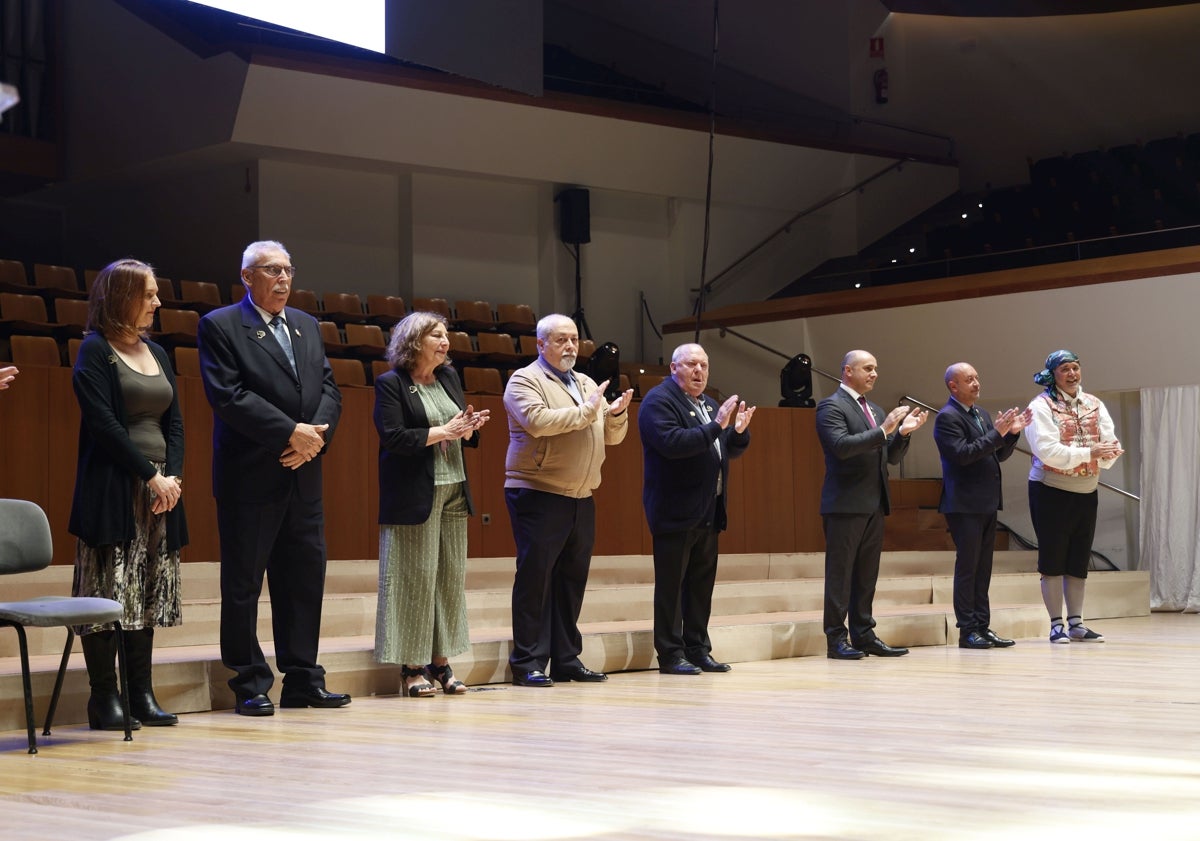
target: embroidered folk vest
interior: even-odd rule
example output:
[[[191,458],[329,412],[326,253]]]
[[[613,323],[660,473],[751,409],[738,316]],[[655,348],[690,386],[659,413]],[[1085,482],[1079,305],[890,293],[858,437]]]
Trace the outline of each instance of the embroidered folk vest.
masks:
[[[1053,400],[1046,394],[1041,395],[1050,408],[1054,422],[1059,431],[1059,442],[1065,446],[1088,447],[1099,441],[1100,401],[1090,394],[1079,392],[1075,407],[1070,406],[1064,402]],[[1067,470],[1057,469],[1042,463],[1043,470],[1062,475],[1087,477],[1097,475],[1099,471],[1098,460],[1093,459]]]

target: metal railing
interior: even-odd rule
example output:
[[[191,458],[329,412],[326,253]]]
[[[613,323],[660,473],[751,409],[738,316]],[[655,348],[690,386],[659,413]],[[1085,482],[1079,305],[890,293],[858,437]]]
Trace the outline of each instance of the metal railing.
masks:
[[[724,269],[703,284],[700,290],[699,300],[706,300],[712,293],[717,284],[729,276],[735,269],[778,237],[787,232],[800,220],[847,196],[860,191],[873,182],[893,171],[900,171],[905,164],[916,160],[910,157],[904,157],[894,161],[888,166],[853,185],[802,210],[797,213],[737,258]]]

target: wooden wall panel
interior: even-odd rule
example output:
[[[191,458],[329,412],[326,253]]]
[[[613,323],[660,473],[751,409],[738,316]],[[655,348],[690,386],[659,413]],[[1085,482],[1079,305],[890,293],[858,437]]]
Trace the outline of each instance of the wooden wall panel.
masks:
[[[325,512],[325,531],[328,557],[340,559],[358,559],[378,557],[378,480],[377,465],[378,439],[372,418],[374,389],[358,387],[343,387],[342,391],[342,409],[338,427],[323,459],[323,489]]]
[[[722,552],[819,551],[822,545],[818,500],[823,468],[812,410],[761,407],[753,420],[751,448],[734,464],[731,477],[731,529],[722,539]],[[9,445],[0,450],[0,495],[33,500],[46,510],[55,536],[55,563],[72,563],[75,543],[66,530],[74,482],[79,413],[70,385],[70,369],[29,368],[0,397],[0,426]],[[344,389],[342,421],[325,460],[326,531],[331,559],[376,558],[378,550],[377,438],[372,419],[373,389]],[[500,397],[474,395],[474,406],[491,409],[492,419],[482,431],[480,448],[466,454],[478,516],[468,526],[470,557],[514,557],[515,549],[503,495],[504,463],[508,440],[507,423]],[[652,547],[641,504],[642,453],[633,404],[630,430],[622,444],[609,448],[597,500],[597,554],[649,554]],[[212,415],[199,378],[179,378],[186,439],[184,498],[192,541],[183,554],[184,561],[218,561],[219,552],[211,478]]]
[[[637,407],[631,405],[628,431],[622,443],[606,447],[601,485],[594,494],[596,506],[596,539],[594,555],[634,555],[642,553],[643,537],[649,538],[641,498],[643,466],[643,454],[637,428]]]
[[[816,431],[816,409],[777,409],[773,412],[788,412],[793,429],[792,438],[794,444],[790,466],[793,484],[794,538],[792,552],[813,552],[824,551],[823,523],[819,513],[821,488],[824,478],[824,458]]]
[[[216,562],[220,560],[220,550],[216,522],[216,511],[212,488],[212,453],[213,415],[199,377],[188,376],[177,378],[184,423],[185,442],[183,502],[188,523],[190,542],[181,555],[182,561]]]
[[[794,482],[790,468],[794,461],[793,451],[798,444],[789,413],[805,410],[764,408],[756,411],[750,427],[751,443],[745,454],[731,463],[731,501],[738,520],[744,524],[744,538],[740,548],[731,540],[723,541],[723,550],[730,552],[767,552],[795,545],[795,519]],[[731,517],[731,538],[734,531],[734,521]]]

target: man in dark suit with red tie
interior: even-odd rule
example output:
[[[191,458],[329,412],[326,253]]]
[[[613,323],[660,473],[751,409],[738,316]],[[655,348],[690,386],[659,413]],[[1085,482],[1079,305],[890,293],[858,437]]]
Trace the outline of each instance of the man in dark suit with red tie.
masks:
[[[258,599],[268,570],[276,662],[283,675],[281,707],[338,707],[351,703],[348,695],[328,692],[317,657],[326,561],[323,516],[321,456],[333,435],[340,413],[340,398],[314,317],[287,306],[295,269],[285,248],[276,241],[252,243],[243,253],[241,279],[248,293],[240,303],[210,312],[199,322],[198,343],[205,393],[214,411],[213,478],[221,552],[221,650],[223,663],[236,673],[228,682],[235,694],[237,714],[256,716],[272,715],[275,707],[267,694],[275,679],[257,637]]]
[[[1032,411],[1013,408],[1003,412],[993,421],[989,413],[976,405],[980,392],[980,381],[976,370],[968,363],[957,363],[947,368],[944,379],[951,397],[935,418],[934,437],[942,463],[943,487],[938,509],[945,517],[956,547],[953,601],[961,648],[980,649],[1013,646],[1013,640],[1001,637],[990,628],[989,592],[998,511],[1002,508],[1001,463],[1010,456],[1019,439],[1019,434],[1032,420]]]
[[[825,570],[824,628],[827,639],[827,654],[830,659],[857,660],[871,654],[878,656],[902,656],[909,650],[887,645],[874,633],[873,603],[883,542],[884,518],[890,511],[887,464],[898,464],[909,446],[909,435],[925,423],[928,413],[901,405],[885,415],[881,408],[865,399],[879,376],[876,359],[864,350],[852,350],[844,356],[841,383],[834,393],[818,403],[816,426],[825,457],[825,475],[820,504],[826,541]]]
[[[654,642],[662,674],[695,675],[705,672],[728,672],[732,667],[713,658],[708,628],[718,560],[718,535],[727,525],[726,505],[730,459],[740,456],[750,444],[748,427],[755,410],[733,395],[720,404],[704,393],[708,383],[709,361],[706,353],[699,344],[683,344],[674,351],[670,365],[671,376],[645,394],[637,417],[644,454],[643,504],[653,539],[655,578],[654,603]]]

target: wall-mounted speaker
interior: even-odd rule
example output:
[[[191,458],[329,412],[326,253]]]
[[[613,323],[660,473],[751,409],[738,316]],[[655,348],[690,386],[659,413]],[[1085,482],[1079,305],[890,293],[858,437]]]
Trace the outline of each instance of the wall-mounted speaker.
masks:
[[[559,193],[556,199],[560,204],[560,238],[564,243],[576,245],[590,243],[590,206],[588,190],[580,188],[570,188]]]

